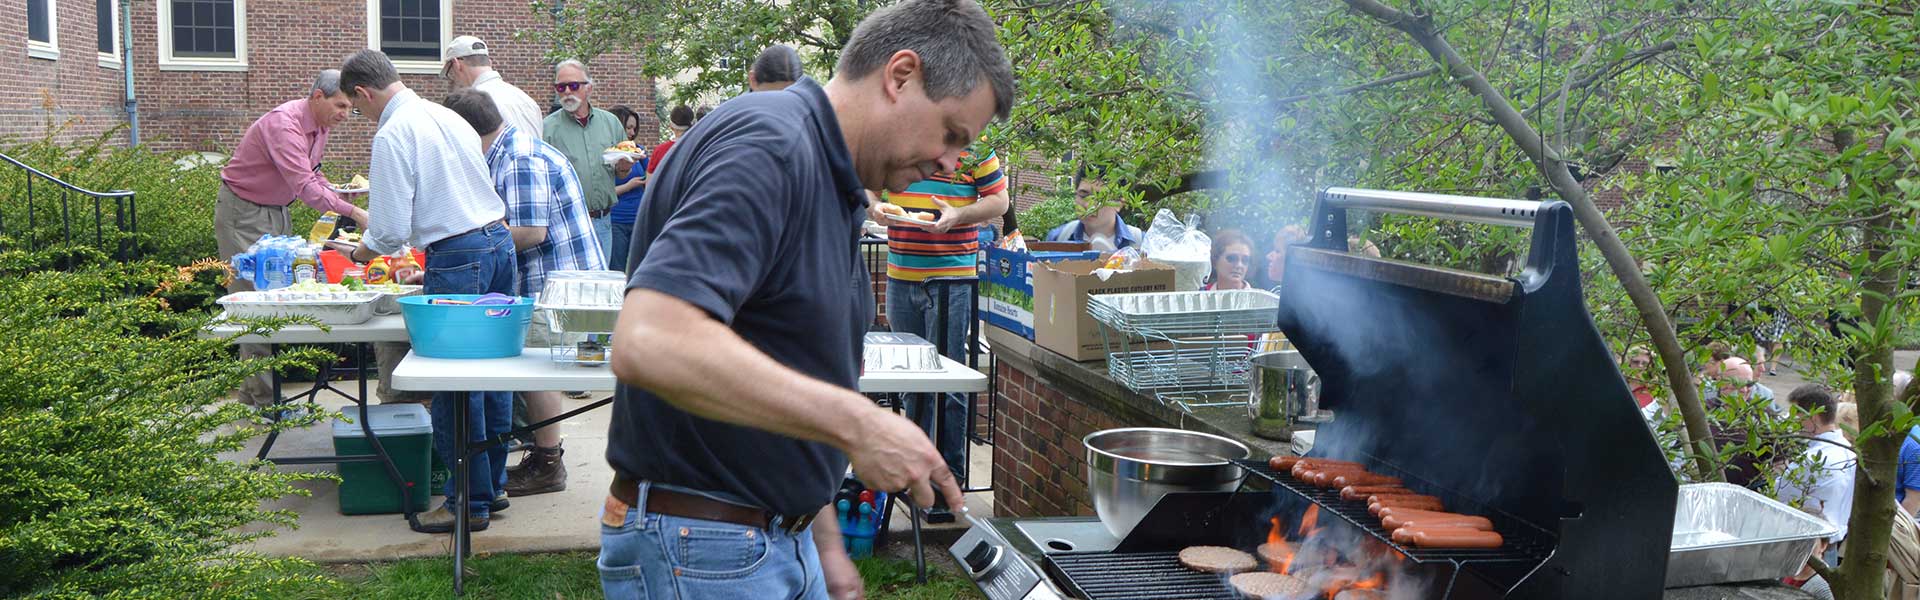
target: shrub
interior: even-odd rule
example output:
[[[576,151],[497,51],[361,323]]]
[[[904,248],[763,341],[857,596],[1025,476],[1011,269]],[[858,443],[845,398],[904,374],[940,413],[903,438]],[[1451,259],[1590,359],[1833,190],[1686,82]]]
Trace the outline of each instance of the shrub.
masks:
[[[328,356],[316,350],[291,351],[269,360],[243,361],[230,358],[226,341],[195,336],[209,317],[205,311],[175,311],[173,303],[209,295],[218,270],[205,267],[183,269],[150,261],[119,263],[90,248],[36,253],[0,248],[0,596],[39,598],[125,597],[180,598],[245,598],[274,596],[288,585],[309,585],[317,576],[294,574],[298,559],[271,559],[238,549],[239,544],[271,534],[271,528],[242,528],[251,524],[293,526],[293,512],[261,510],[261,501],[303,491],[293,484],[320,475],[254,470],[255,463],[223,460],[219,453],[241,450],[246,441],[276,427],[297,427],[318,419],[317,415],[272,426],[244,406],[214,404],[248,374],[264,367],[307,369]],[[76,266],[67,271],[47,268],[70,261]]]

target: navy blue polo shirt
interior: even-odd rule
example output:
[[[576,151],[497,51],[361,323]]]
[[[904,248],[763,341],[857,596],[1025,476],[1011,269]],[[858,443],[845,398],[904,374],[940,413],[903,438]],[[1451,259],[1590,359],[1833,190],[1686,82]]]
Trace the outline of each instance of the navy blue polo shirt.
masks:
[[[742,95],[722,104],[677,144],[652,177],[635,223],[628,289],[648,289],[674,296],[704,310],[772,359],[806,375],[849,389],[857,389],[863,335],[873,310],[869,276],[858,251],[858,233],[865,216],[865,198],[834,113],[821,86],[804,77],[784,91]],[[786,515],[812,514],[830,502],[842,481],[849,459],[831,446],[694,416],[641,388],[618,387],[609,434],[608,463],[620,475],[706,492]],[[729,377],[718,371],[702,376]]]

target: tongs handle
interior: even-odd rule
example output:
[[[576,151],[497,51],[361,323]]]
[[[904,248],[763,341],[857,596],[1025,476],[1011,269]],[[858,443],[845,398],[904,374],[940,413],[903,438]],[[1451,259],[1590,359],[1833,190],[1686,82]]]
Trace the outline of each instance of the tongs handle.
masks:
[[[1533,227],[1542,202],[1532,201],[1461,196],[1425,193],[1338,187],[1330,187],[1321,192],[1322,218],[1336,217],[1335,210],[1358,209],[1389,213],[1416,215],[1449,220],[1515,227]]]

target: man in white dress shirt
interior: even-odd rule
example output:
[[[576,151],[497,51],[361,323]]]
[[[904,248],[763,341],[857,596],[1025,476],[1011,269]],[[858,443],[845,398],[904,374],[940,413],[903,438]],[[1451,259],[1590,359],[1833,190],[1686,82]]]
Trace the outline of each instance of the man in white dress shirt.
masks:
[[[385,53],[363,49],[349,57],[342,67],[341,86],[358,112],[379,123],[371,145],[369,211],[374,218],[351,257],[358,263],[411,246],[427,249],[424,294],[516,294],[517,270],[515,247],[504,221],[505,205],[491,186],[491,173],[480,152],[480,137],[464,119],[445,107],[419,97],[404,85]],[[456,402],[467,402],[469,443],[504,434],[511,425],[511,392],[436,392],[431,408],[435,447],[445,464],[455,465],[454,453],[462,450],[452,437]],[[496,493],[505,481],[506,449],[498,447],[475,455],[469,462],[471,531],[486,528],[492,511],[506,506]],[[421,516],[417,531],[437,533],[453,530],[454,512],[445,505]],[[454,478],[449,478],[446,495],[452,498]]]
[[[452,82],[455,88],[470,88],[487,93],[494,103],[505,123],[523,132],[532,132],[537,136],[542,130],[544,117],[539,104],[520,88],[505,81],[491,65],[490,48],[485,42],[474,36],[458,36],[444,50],[443,75]]]

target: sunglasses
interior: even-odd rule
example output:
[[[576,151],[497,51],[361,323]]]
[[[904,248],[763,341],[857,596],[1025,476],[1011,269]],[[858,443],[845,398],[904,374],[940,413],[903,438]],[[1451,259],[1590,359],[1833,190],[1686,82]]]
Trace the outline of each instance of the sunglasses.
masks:
[[[553,85],[553,89],[557,92],[563,93],[576,91],[590,85],[591,82],[558,82]]]
[[[1235,265],[1246,265],[1251,263],[1251,255],[1231,254],[1227,254],[1222,257],[1229,263]]]

